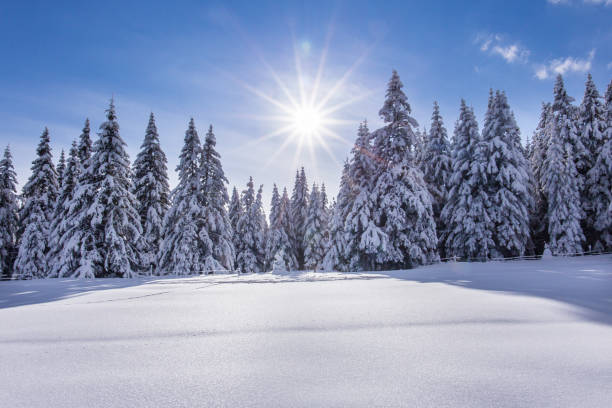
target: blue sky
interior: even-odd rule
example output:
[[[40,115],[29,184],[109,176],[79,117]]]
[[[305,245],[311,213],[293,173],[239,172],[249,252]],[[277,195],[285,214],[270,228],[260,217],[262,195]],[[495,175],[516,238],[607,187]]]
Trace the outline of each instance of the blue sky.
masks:
[[[407,0],[378,2],[260,2],[251,1],[203,2],[102,2],[1,2],[0,7],[0,143],[12,145],[21,187],[27,178],[38,138],[45,125],[50,129],[55,157],[79,135],[85,116],[90,118],[96,132],[111,96],[115,96],[121,132],[133,160],[141,143],[150,110],[156,114],[162,145],[168,156],[172,183],[176,183],[175,167],[189,117],[194,116],[201,137],[212,122],[229,182],[242,188],[250,175],[265,186],[267,200],[273,181],[291,188],[296,166],[305,165],[310,181],[325,182],[332,193],[336,192],[342,160],[347,156],[360,119],[368,118],[372,130],[381,124],[377,113],[383,101],[386,83],[393,68],[399,71],[415,117],[422,126],[428,126],[433,101],[438,100],[450,136],[461,98],[473,105],[481,122],[489,87],[505,90],[525,138],[532,133],[539,115],[540,102],[551,99],[554,74],[563,72],[569,92],[580,101],[587,71],[592,73],[601,93],[612,77],[612,0],[538,0],[522,1],[420,2]],[[314,140],[312,151],[304,148],[297,156],[298,144],[293,138],[279,151],[288,134],[262,139],[285,125],[277,119],[288,115],[282,107],[291,106],[285,91],[299,100],[300,78],[308,95],[313,87],[323,53],[327,56],[321,74],[317,101],[329,94],[324,108],[339,107],[328,116],[336,121],[327,127],[336,137],[322,135],[324,145]],[[296,57],[300,61],[301,75],[296,72]]]

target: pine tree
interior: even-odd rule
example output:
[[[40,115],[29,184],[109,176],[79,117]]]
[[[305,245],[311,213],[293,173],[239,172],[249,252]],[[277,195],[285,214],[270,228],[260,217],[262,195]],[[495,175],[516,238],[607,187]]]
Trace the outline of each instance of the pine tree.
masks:
[[[277,252],[276,253],[272,262],[272,271],[273,273],[277,273],[279,274],[289,272],[290,270],[286,262],[286,255],[283,249]]]
[[[448,181],[452,170],[450,146],[447,135],[439,109],[437,102],[434,102],[432,117],[432,121],[429,133],[424,142],[421,151],[420,167],[423,172],[425,181],[432,198],[432,207],[439,240],[439,250],[444,257],[444,250],[441,239],[442,233],[446,228],[441,219],[440,214],[447,200],[448,188]]]
[[[66,233],[70,227],[70,220],[71,208],[74,202],[74,194],[78,184],[81,168],[78,156],[78,150],[76,142],[73,142],[70,150],[64,173],[64,178],[53,214],[51,225],[49,232],[49,245],[50,249],[47,255],[47,260],[49,267],[49,272],[48,277],[59,277],[64,276],[66,272],[70,270],[75,266],[71,264],[74,258],[73,251],[64,251],[63,248],[72,245],[66,241]]]
[[[87,211],[81,214],[81,225],[87,225],[88,229],[84,240],[87,244],[82,255],[80,267],[86,270],[85,275],[92,275],[96,277],[120,277],[129,278],[139,275],[143,265],[141,253],[146,250],[146,243],[143,239],[139,215],[137,211],[138,203],[131,191],[132,187],[129,157],[125,150],[125,143],[120,135],[113,99],[106,111],[106,122],[101,123],[99,137],[94,145],[87,169],[87,184],[83,186],[87,196],[92,198]]]
[[[309,200],[308,212],[306,220],[304,244],[305,250],[305,268],[315,271],[319,269],[325,253],[325,243],[324,239],[325,221],[325,210],[321,194],[317,185],[313,184]]]
[[[143,255],[147,269],[152,268],[162,240],[163,221],[170,204],[169,198],[170,192],[167,171],[167,159],[161,147],[153,113],[151,112],[143,143],[133,165],[133,183],[132,192],[139,203],[137,209],[139,215],[143,233],[143,237],[148,246],[148,253]]]
[[[320,197],[322,217],[322,243],[321,241],[323,256],[319,265],[323,269],[322,260],[329,245],[330,234],[329,227],[331,216],[331,210],[328,199],[325,183],[322,183],[320,190]]]
[[[77,180],[73,189],[72,198],[66,205],[67,212],[63,219],[61,237],[52,237],[60,239],[60,244],[55,246],[54,250],[48,259],[52,259],[50,272],[50,276],[92,279],[96,277],[92,264],[94,260],[90,256],[95,255],[95,241],[93,231],[89,222],[88,212],[93,202],[96,191],[95,182],[96,174],[89,171],[91,163],[93,149],[90,134],[90,121],[86,118],[79,140],[77,148],[78,169],[75,169],[75,176]],[[59,251],[56,255],[55,251]]]
[[[233,233],[231,222],[226,209],[229,202],[227,187],[228,181],[223,170],[219,154],[216,150],[216,137],[210,124],[202,150],[201,169],[201,180],[203,191],[203,208],[206,221],[205,232],[212,243],[212,251],[206,264],[214,265],[215,270],[233,270],[235,254],[234,245],[232,241]]]
[[[533,206],[530,217],[531,233],[535,249],[535,253],[539,255],[543,253],[545,244],[549,240],[548,235],[548,221],[546,216],[548,205],[544,183],[544,178],[546,154],[548,148],[550,131],[552,124],[552,105],[549,103],[543,103],[539,122],[530,145],[528,157],[530,164],[532,179],[532,187]]]
[[[0,162],[0,277],[7,277],[11,275],[12,267],[17,244],[17,236],[19,219],[18,215],[17,192],[16,188],[17,182],[11,154],[9,146],[7,146],[4,152],[3,158]]]
[[[555,85],[554,92],[555,99],[552,108],[553,119],[552,132],[549,136],[549,144],[546,155],[544,184],[547,192],[548,204],[548,213],[549,247],[553,255],[569,255],[581,252],[584,236],[580,224],[583,214],[580,204],[580,190],[582,183],[577,170],[577,164],[581,155],[576,132],[571,101],[564,88],[562,79],[559,74]]]
[[[92,152],[92,142],[90,136],[90,124],[89,119],[86,119],[83,127],[82,132],[79,138],[78,153],[79,162],[82,168],[80,173],[85,174],[84,170],[88,167]]]
[[[232,229],[232,241],[235,251],[234,255],[236,256],[238,248],[239,241],[239,237],[237,233],[237,224],[242,214],[243,210],[239,195],[236,187],[234,186],[229,206],[228,213],[229,218]],[[236,260],[234,257],[234,265]]]
[[[290,236],[288,217],[290,205],[286,190],[284,188],[283,197],[280,196],[276,184],[274,184],[270,207],[269,224],[269,233],[267,242],[266,257],[268,265],[275,265],[281,255],[285,270],[294,270],[297,266],[297,262],[293,253],[289,236]]]
[[[484,165],[486,176],[486,192],[489,197],[490,204],[486,209],[493,228],[492,234],[495,245],[494,256],[512,257],[524,255],[530,244],[529,215],[530,197],[528,189],[529,185],[529,173],[527,161],[520,139],[520,132],[507,101],[505,93],[497,91],[490,105],[481,138],[481,158],[485,160]]]
[[[331,217],[329,223],[329,238],[325,256],[321,267],[326,271],[347,271],[348,267],[347,250],[348,244],[346,240],[345,227],[345,222],[351,210],[352,200],[352,185],[349,174],[350,167],[347,159],[344,164],[339,190],[336,201],[332,206],[331,211]]]
[[[430,195],[425,184],[421,171],[415,166],[413,154],[414,136],[413,127],[418,126],[416,120],[410,116],[411,108],[402,89],[403,85],[394,70],[388,87],[384,104],[379,113],[386,125],[375,133],[375,151],[381,162],[374,192],[378,205],[377,218],[381,230],[386,234],[388,244],[383,250],[384,256],[381,266],[392,268],[409,268],[419,265],[432,263],[438,260],[436,231]]]
[[[60,155],[58,163],[56,167],[57,178],[58,184],[58,189],[62,189],[64,173],[66,166],[65,154],[63,148],[60,153]]]
[[[238,243],[236,250],[236,265],[239,270],[244,273],[254,273],[264,271],[265,265],[265,220],[263,215],[263,211],[261,198],[262,192],[262,187],[260,187],[256,197],[255,195],[254,184],[251,176],[247,184],[247,188],[242,193],[240,201],[243,207],[243,211],[237,223],[237,227],[236,231]]]
[[[298,263],[298,269],[303,270],[305,266],[304,263],[304,247],[305,225],[308,208],[308,187],[304,169],[302,166],[301,171],[297,172],[296,173],[295,183],[291,199],[291,217],[293,222],[292,235],[293,250]]]
[[[202,157],[202,148],[193,118],[192,118],[185,133],[184,142],[177,168],[179,175],[179,183],[171,193],[172,204],[164,219],[164,226],[162,232],[163,240],[159,251],[157,273],[161,275],[175,274],[180,275],[196,274],[215,270],[218,266],[213,261],[213,243],[208,235],[206,225],[206,215],[204,210],[201,161]]]
[[[376,179],[377,169],[372,143],[372,135],[369,130],[366,121],[360,124],[356,141],[351,153],[351,160],[348,172],[348,178],[352,181],[350,195],[351,206],[344,219],[344,239],[345,243],[344,254],[348,262],[348,267],[352,270],[374,270],[378,264],[385,262],[385,257],[388,245],[387,234],[381,229],[377,223],[376,213],[378,205],[374,191]]]
[[[602,134],[602,145],[595,157],[595,161],[592,167],[587,174],[587,185],[588,189],[586,195],[590,201],[589,210],[589,217],[595,230],[599,235],[598,241],[594,244],[593,249],[598,250],[612,250],[612,80],[607,89],[604,100],[604,130]]]
[[[486,181],[477,122],[472,109],[462,99],[460,110],[460,115],[455,127],[454,133],[452,157],[452,172],[449,182],[450,187],[447,202],[442,211],[441,216],[447,228],[445,239],[446,256],[451,257],[457,257],[472,260],[484,260],[490,257],[491,251],[494,246],[492,235],[491,221],[488,217],[487,209],[490,205],[485,189]]]
[[[595,197],[591,196],[589,192],[598,190],[598,185],[591,185],[592,182],[598,183],[599,181],[594,178],[588,177],[588,173],[594,166],[599,153],[603,147],[606,128],[604,107],[597,89],[590,74],[588,74],[584,97],[579,109],[578,120],[577,126],[581,142],[585,147],[587,154],[584,156],[585,162],[584,166],[578,170],[584,182],[581,193],[581,205],[584,213],[584,217],[582,225],[586,240],[585,245],[586,249],[593,248],[600,248],[604,245],[600,240],[599,233],[595,226],[597,216],[596,211],[592,206],[596,201]]]
[[[19,279],[30,279],[44,277],[47,273],[46,255],[49,249],[48,242],[48,231],[58,193],[57,174],[52,158],[48,128],[44,128],[37,150],[37,156],[31,166],[32,174],[24,187],[22,197],[24,201],[24,205],[19,215],[22,232],[15,264],[13,276]]]

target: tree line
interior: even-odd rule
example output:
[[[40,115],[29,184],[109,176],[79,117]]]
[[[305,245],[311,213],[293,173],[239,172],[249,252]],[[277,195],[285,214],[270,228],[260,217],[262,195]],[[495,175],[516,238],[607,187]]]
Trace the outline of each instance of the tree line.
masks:
[[[345,161],[337,197],[329,204],[324,184],[309,186],[304,168],[297,171],[292,192],[273,186],[269,217],[263,209],[262,186],[256,188],[252,177],[240,193],[235,186],[230,197],[212,125],[201,141],[193,119],[189,121],[178,166],[179,184],[170,191],[166,156],[161,148],[154,115],[150,115],[142,146],[132,165],[126,152],[112,99],[96,141],[92,142],[90,124],[87,119],[78,140],[74,140],[67,156],[62,149],[57,165],[53,163],[48,128],[42,132],[28,181],[18,196],[16,176],[8,146],[0,163],[0,270],[5,277],[24,279],[51,277],[132,277],[144,274],[180,275],[229,271],[252,272],[306,270],[358,271],[411,268],[448,259],[474,261],[542,254],[546,245],[553,255],[573,255],[588,251],[612,251],[612,81],[602,98],[589,74],[583,99],[578,107],[567,94],[561,75],[556,78],[552,103],[542,103],[541,121],[525,147],[504,91],[490,91],[481,132],[473,108],[462,100],[451,141],[435,101],[429,131],[419,129],[397,72],[393,71],[379,114],[385,125],[371,132],[366,120],[360,124],[350,157]]]

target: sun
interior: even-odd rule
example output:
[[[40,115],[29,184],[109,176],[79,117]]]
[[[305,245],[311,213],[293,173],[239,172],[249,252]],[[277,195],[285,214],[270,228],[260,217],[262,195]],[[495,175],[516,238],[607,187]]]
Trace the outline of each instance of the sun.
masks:
[[[315,137],[321,134],[322,128],[324,125],[324,113],[315,107],[307,105],[307,106],[298,106],[291,115],[291,118],[294,129],[300,138],[310,138]]]
[[[281,139],[276,149],[268,158],[266,166],[274,162],[290,146],[295,146],[293,157],[293,165],[303,160],[302,154],[305,149],[309,152],[309,161],[315,168],[317,164],[316,149],[321,148],[333,162],[340,165],[332,151],[331,142],[335,141],[352,147],[352,143],[337,132],[338,126],[355,125],[354,120],[349,120],[338,117],[344,108],[371,95],[372,90],[357,94],[346,93],[345,85],[352,73],[362,62],[369,51],[367,49],[337,80],[323,81],[329,43],[329,37],[325,46],[322,50],[318,67],[312,76],[302,70],[301,55],[313,52],[309,41],[307,47],[298,45],[294,40],[295,77],[283,80],[260,54],[262,65],[267,69],[277,88],[268,91],[244,82],[234,77],[232,78],[250,92],[268,104],[277,113],[269,114],[249,115],[247,118],[271,122],[271,132],[252,140],[249,144],[257,144],[276,138]]]

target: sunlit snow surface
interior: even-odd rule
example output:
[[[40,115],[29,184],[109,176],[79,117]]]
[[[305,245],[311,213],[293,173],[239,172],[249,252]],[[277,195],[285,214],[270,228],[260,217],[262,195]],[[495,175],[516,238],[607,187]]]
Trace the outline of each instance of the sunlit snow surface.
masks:
[[[270,274],[184,278],[86,281],[60,280],[0,282],[0,407],[70,407],[297,406],[518,407],[609,407],[612,400],[612,255],[577,258],[480,264],[443,264],[407,271],[356,274],[310,273],[281,276]]]

